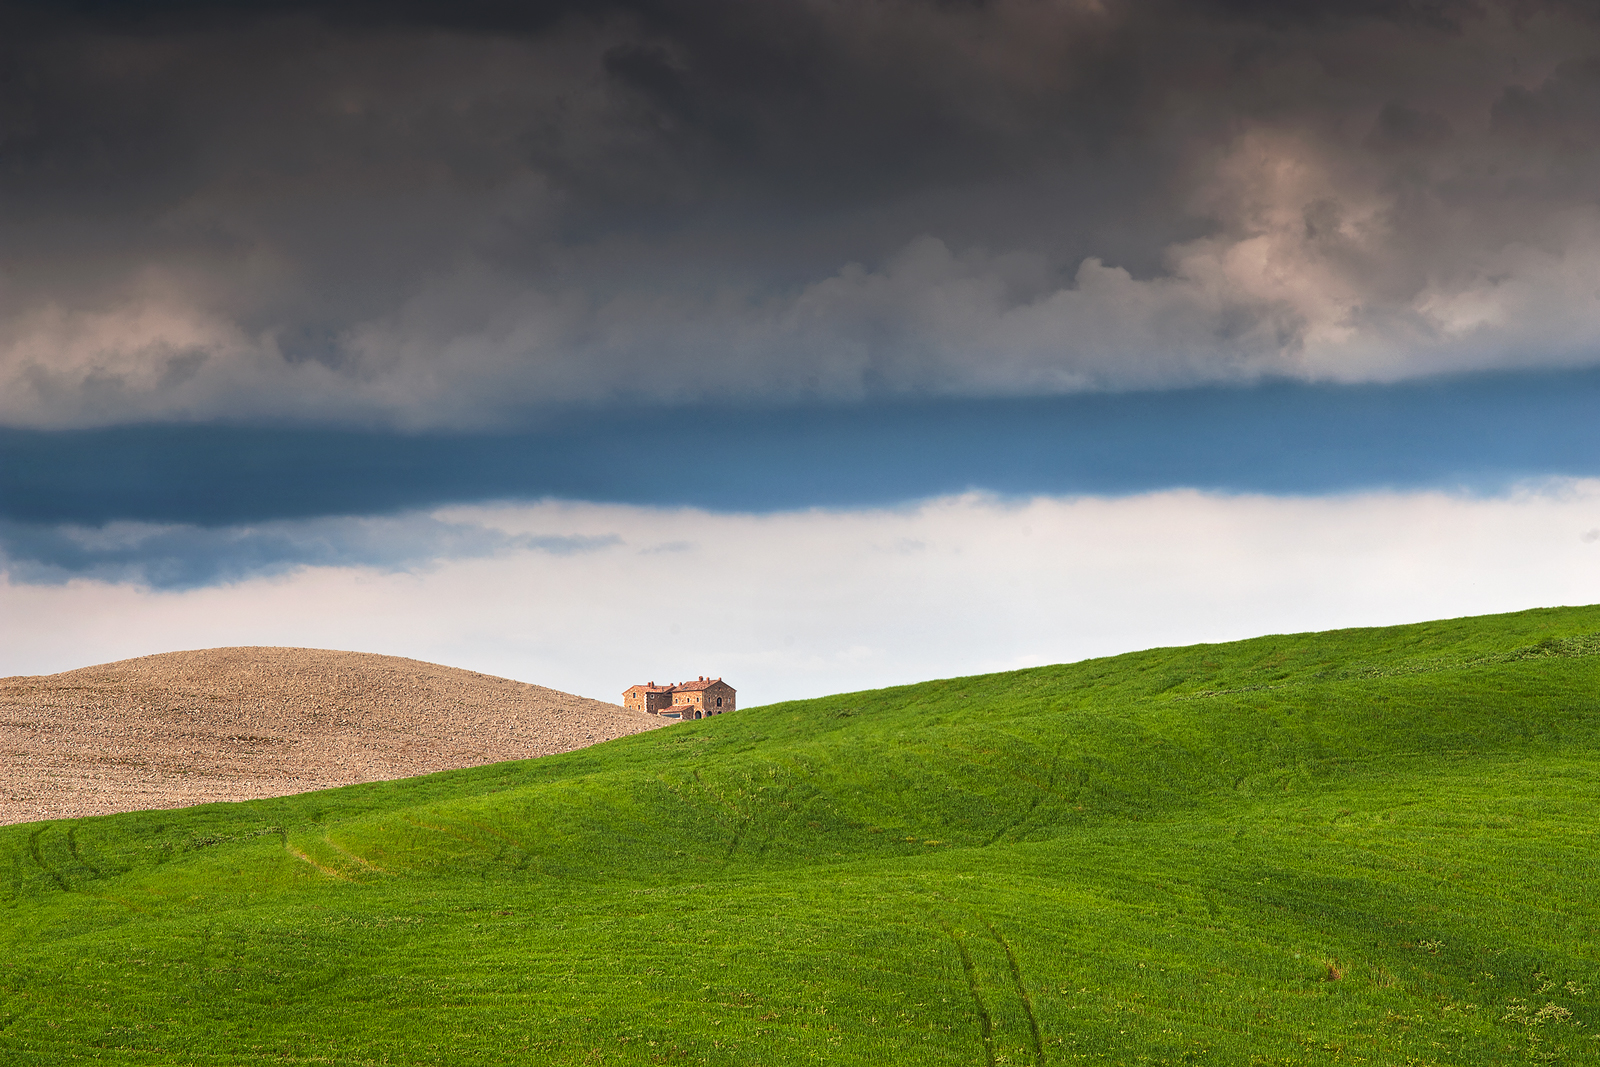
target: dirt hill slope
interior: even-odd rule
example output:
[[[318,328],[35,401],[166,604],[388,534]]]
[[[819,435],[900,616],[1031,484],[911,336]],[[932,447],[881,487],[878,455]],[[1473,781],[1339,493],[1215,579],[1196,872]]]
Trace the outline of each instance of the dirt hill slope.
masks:
[[[398,657],[310,649],[243,647],[155,655],[50,675],[0,678],[0,824],[264,797],[562,752],[662,725],[662,720],[614,705],[515,681]]]

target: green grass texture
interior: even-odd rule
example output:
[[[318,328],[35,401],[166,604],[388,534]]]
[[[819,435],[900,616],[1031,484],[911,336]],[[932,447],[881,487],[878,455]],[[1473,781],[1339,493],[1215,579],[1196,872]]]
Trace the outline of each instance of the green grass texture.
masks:
[[[1600,1063],[1600,606],[1194,646],[752,708],[551,757],[271,800],[0,827],[0,1063],[247,1064],[1423,1064]]]

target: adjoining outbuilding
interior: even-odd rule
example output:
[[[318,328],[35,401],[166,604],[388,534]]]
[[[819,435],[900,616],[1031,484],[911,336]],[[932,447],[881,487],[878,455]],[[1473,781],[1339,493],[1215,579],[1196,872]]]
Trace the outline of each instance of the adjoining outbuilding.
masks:
[[[624,692],[624,706],[632,710],[679,719],[698,719],[734,710],[736,706],[736,690],[721,679],[700,676],[696,680],[659,686],[653,681],[632,686]]]

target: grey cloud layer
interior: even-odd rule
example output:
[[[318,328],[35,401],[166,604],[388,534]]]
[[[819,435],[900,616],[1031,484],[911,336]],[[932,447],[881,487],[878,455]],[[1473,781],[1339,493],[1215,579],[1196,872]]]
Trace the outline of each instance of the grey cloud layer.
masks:
[[[596,550],[621,543],[616,535],[512,535],[480,525],[415,515],[379,518],[331,518],[224,527],[114,523],[97,528],[0,522],[0,578],[19,584],[54,585],[77,579],[134,584],[156,589],[179,590],[287,574],[309,566],[373,568],[382,571],[420,570],[440,561],[488,557],[522,550],[562,555]]]
[[[1589,364],[1600,359],[1600,24],[1579,6],[1481,3],[1277,5],[1014,0],[967,4],[774,2],[591,5],[267,5],[245,12],[194,4],[6,8],[0,98],[0,423],[83,426],[146,419],[289,417],[465,427],[508,422],[544,405],[660,399],[1006,395],[1289,377],[1378,381],[1469,368]]]

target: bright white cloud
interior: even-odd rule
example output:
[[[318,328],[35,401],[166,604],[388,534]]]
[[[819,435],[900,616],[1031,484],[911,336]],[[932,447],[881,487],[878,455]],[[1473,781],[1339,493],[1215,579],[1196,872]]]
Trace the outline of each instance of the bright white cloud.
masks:
[[[739,515],[578,504],[449,509],[424,520],[498,531],[526,550],[437,562],[412,573],[341,565],[182,593],[84,581],[55,586],[0,584],[0,673],[41,673],[172,649],[252,644],[328,647],[402,655],[500,674],[611,700],[630,682],[711,673],[729,678],[749,703],[1070,660],[1146,647],[1600,601],[1600,480],[1528,488],[1507,498],[1483,499],[1428,493],[1309,499],[1216,496],[1186,491],[1119,499],[1039,499],[1022,503],[964,496],[896,510]],[[562,555],[537,547],[554,537],[582,539],[587,551]]]

